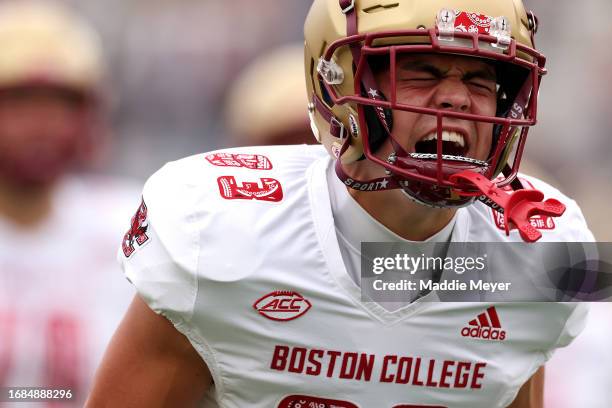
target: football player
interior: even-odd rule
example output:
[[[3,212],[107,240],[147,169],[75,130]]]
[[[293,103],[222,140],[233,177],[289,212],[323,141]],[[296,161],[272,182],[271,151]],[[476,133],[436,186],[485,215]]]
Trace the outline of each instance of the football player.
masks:
[[[498,407],[531,408],[542,406],[543,365],[555,349],[571,342],[584,325],[585,308],[567,303],[435,303],[418,300],[398,305],[362,301],[360,294],[360,243],[367,241],[400,242],[452,242],[593,241],[578,206],[554,188],[534,178],[521,180],[516,177],[528,129],[535,124],[539,84],[545,72],[545,58],[534,46],[538,22],[519,0],[400,0],[384,3],[374,0],[314,0],[305,24],[305,70],[312,130],[323,146],[246,147],[212,152],[169,163],[149,179],[144,188],[143,201],[124,239],[120,254],[126,275],[139,291],[109,347],[88,403],[89,407],[120,406],[210,406],[279,408],[316,407],[454,407]],[[530,200],[519,200],[543,222],[534,224],[507,198],[512,194]],[[284,114],[282,101],[277,108],[279,118]]]
[[[104,63],[97,33],[78,16],[54,3],[26,1],[9,1],[0,3],[0,170],[0,387],[37,387],[70,390],[72,397],[69,406],[83,406],[86,391],[112,332],[133,295],[130,285],[114,278],[117,268],[114,257],[106,255],[114,244],[114,236],[121,231],[122,219],[130,214],[134,201],[138,201],[138,191],[129,183],[105,177],[79,176],[68,173],[89,158],[104,129],[102,96]]]

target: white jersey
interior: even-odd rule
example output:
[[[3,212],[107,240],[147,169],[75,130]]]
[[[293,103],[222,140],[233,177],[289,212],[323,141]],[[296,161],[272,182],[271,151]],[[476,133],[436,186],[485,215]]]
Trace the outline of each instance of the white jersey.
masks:
[[[451,407],[478,408],[505,407],[513,401],[521,385],[548,359],[555,348],[568,344],[583,328],[587,309],[577,304],[545,303],[438,303],[417,301],[391,312],[377,303],[360,301],[360,290],[346,271],[338,245],[329,199],[326,170],[332,163],[321,146],[283,146],[232,149],[195,156],[168,164],[148,180],[143,192],[144,201],[121,250],[125,273],[151,308],[169,319],[189,340],[211,370],[215,385],[207,406],[265,408],[331,407],[348,408]],[[489,208],[479,203],[459,210],[452,234],[452,241],[521,241],[516,230],[507,238]],[[593,239],[576,204],[548,186],[533,180],[545,194],[569,204],[565,215],[542,229],[546,241],[589,241]],[[474,320],[491,322],[504,333],[494,341],[462,336],[461,330]]]
[[[114,256],[118,234],[124,232],[125,222],[139,198],[139,192],[132,184],[105,178],[68,178],[59,186],[53,197],[53,208],[49,217],[34,229],[23,229],[0,217],[0,387],[40,387],[70,389],[75,398],[72,403],[62,403],[62,406],[82,406],[95,370],[98,366],[106,346],[134,293],[132,286],[122,278]],[[34,402],[9,404],[0,402],[0,406],[43,407],[49,405]]]

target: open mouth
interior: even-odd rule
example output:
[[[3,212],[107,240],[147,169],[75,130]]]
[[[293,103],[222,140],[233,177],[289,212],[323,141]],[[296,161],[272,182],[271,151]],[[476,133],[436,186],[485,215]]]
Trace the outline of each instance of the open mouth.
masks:
[[[452,156],[466,157],[469,150],[469,146],[467,138],[462,134],[458,132],[444,130],[442,133],[442,154]],[[437,154],[437,132],[432,132],[424,137],[415,144],[415,152],[421,154]]]

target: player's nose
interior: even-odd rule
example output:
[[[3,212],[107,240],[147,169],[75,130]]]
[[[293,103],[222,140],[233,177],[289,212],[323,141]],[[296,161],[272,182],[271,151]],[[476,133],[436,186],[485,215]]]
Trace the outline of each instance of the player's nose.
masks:
[[[471,101],[468,89],[466,85],[460,78],[454,77],[447,77],[440,81],[437,87],[433,98],[433,102],[438,109],[449,110],[459,112],[468,112],[471,106]]]

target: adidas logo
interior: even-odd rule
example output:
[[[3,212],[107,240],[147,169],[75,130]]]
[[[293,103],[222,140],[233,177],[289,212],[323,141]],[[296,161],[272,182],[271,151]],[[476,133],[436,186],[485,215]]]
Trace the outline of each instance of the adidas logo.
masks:
[[[478,315],[476,319],[471,320],[466,327],[462,328],[461,333],[462,337],[469,337],[490,340],[504,341],[506,338],[506,331],[501,329],[501,324],[498,315],[494,306],[493,306],[486,309],[486,311]]]

